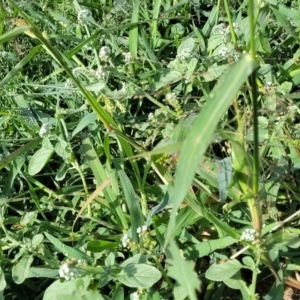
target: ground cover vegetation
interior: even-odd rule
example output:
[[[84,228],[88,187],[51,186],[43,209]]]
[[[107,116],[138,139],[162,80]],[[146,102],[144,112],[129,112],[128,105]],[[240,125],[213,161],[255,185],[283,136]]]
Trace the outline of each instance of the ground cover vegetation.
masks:
[[[129,299],[299,299],[299,190],[300,181],[299,116],[300,51],[299,47],[300,5],[297,1],[255,0],[244,1],[172,0],[86,0],[22,1],[2,0],[0,4],[0,221],[1,229],[0,299],[112,299],[116,300]]]

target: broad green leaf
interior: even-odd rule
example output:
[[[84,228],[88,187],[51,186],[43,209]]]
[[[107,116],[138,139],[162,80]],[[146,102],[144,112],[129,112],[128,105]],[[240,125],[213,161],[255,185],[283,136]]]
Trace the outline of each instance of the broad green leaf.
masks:
[[[27,277],[28,278],[38,278],[42,277],[47,278],[57,278],[59,274],[57,269],[42,268],[36,267],[32,267],[30,268],[29,269],[29,273]]]
[[[231,237],[227,236],[216,240],[205,241],[195,245],[189,246],[186,247],[184,251],[185,255],[188,259],[197,259],[197,258],[206,256],[218,249],[222,249],[227,247],[237,242],[237,240]]]
[[[98,290],[94,291],[92,290],[88,290],[89,285],[91,280],[89,276],[80,278],[72,279],[71,280],[62,282],[59,280],[54,281],[46,290],[44,294],[43,300],[63,300],[61,299],[68,300],[105,300],[100,294]]]
[[[97,119],[97,117],[95,113],[88,113],[90,114],[86,115],[82,118],[77,126],[72,133],[72,137],[73,137],[80,132],[86,127],[90,124],[94,123]]]
[[[193,300],[197,300],[196,291],[201,291],[201,282],[194,270],[194,264],[190,261],[186,261],[182,256],[179,249],[173,240],[168,248],[169,252],[170,251],[172,258],[167,260],[168,266],[168,276],[169,276],[177,281],[177,283],[187,291],[188,299]]]
[[[179,55],[185,52],[192,52],[195,45],[195,41],[194,38],[188,38],[183,41],[182,42],[178,48],[177,51],[177,55]]]
[[[175,300],[182,300],[186,299],[186,298],[188,295],[188,293],[186,289],[184,288],[186,287],[180,286],[175,286],[173,291],[174,299]]]
[[[210,142],[215,129],[220,119],[231,104],[232,100],[240,88],[247,78],[257,66],[256,62],[252,59],[250,55],[245,55],[242,59],[233,66],[222,78],[217,86],[213,90],[210,95],[210,99],[208,99],[194,123],[193,127],[184,141],[181,152],[179,157],[178,164],[175,176],[175,189],[173,197],[173,207],[166,237],[165,245],[169,242],[175,223],[176,213],[180,206],[193,180],[194,175]]]
[[[34,259],[32,255],[26,254],[13,266],[12,271],[12,277],[15,283],[19,284],[23,283],[26,278],[28,278],[30,265],[31,265]]]
[[[129,287],[135,288],[146,289],[151,287],[161,278],[161,274],[160,271],[153,266],[146,264],[137,264],[131,263],[122,268],[121,272],[116,276],[119,281],[123,284]]]
[[[255,263],[252,257],[250,256],[245,256],[244,258],[243,256],[242,262],[246,265],[252,268],[255,268]]]
[[[70,165],[65,163],[64,163],[62,164],[61,164],[56,174],[55,179],[55,180],[60,181],[64,180],[65,177],[70,168]]]
[[[101,240],[97,241],[89,241],[87,244],[87,250],[93,252],[101,252],[105,250],[107,250],[114,251],[118,249],[118,243],[109,241]]]
[[[232,277],[225,280],[224,279],[224,283],[230,288],[240,290],[241,294],[242,294],[243,300],[250,300],[254,298],[251,298],[251,293],[248,287],[247,286],[246,282],[241,279],[241,277],[240,272],[235,273]]]
[[[285,288],[283,284],[278,280],[276,280],[273,285],[271,289],[263,298],[263,300],[280,300],[284,299],[284,290]]]
[[[69,145],[68,144],[64,139],[62,136],[59,136],[58,140],[55,146],[55,150],[56,154],[63,158],[64,161],[70,161],[71,155],[71,149],[69,149]]]
[[[47,137],[44,137],[41,149],[37,150],[35,153],[31,158],[28,167],[28,172],[30,175],[34,175],[40,172],[48,162],[54,152],[54,149],[50,141]]]
[[[218,66],[217,64],[213,64],[206,72],[201,73],[201,76],[205,82],[210,82],[215,80],[221,76],[228,68],[228,65],[222,65]]]
[[[72,247],[66,245],[61,242],[56,238],[47,232],[44,233],[50,242],[62,253],[71,258],[81,259],[85,260],[89,262],[93,262],[93,258],[92,258],[83,252]]]
[[[213,50],[219,46],[224,43],[224,41],[223,43],[224,38],[223,34],[215,34],[211,36],[208,41],[208,51]]]
[[[4,291],[6,287],[6,284],[5,275],[1,267],[0,269],[0,299],[4,299],[3,296]]]
[[[29,212],[25,212],[22,216],[20,221],[20,225],[22,226],[26,226],[33,222],[36,218],[38,213],[36,212],[38,211],[31,211]]]
[[[210,280],[217,281],[223,281],[230,278],[235,274],[242,268],[242,264],[237,260],[233,259],[235,260],[231,260],[221,263],[216,263],[212,264],[206,272],[205,277]]]
[[[174,70],[162,69],[157,76],[155,76],[154,90],[156,91],[163,87],[167,86],[168,85],[173,84],[181,80],[183,76],[179,71]]]
[[[32,243],[31,241],[33,247],[36,247],[41,244],[44,238],[43,234],[39,233],[39,234],[34,235],[32,239]]]
[[[288,246],[286,247],[296,248],[300,247],[300,242],[299,235],[297,234],[291,233],[286,230],[282,230],[273,233],[266,239],[264,245],[269,251],[272,250],[279,250],[282,248]]]

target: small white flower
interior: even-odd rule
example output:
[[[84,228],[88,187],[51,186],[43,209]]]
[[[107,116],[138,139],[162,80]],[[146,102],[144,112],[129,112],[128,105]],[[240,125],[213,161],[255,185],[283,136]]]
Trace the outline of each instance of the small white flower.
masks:
[[[126,89],[127,87],[125,82],[121,82],[122,84],[121,92],[122,90],[122,92],[126,92]]]
[[[82,73],[83,69],[82,67],[77,67],[72,70],[72,73],[77,79],[81,73]]]
[[[235,62],[237,62],[239,60],[240,56],[240,54],[236,51],[235,50],[232,54],[232,57]]]
[[[101,80],[105,79],[106,73],[101,66],[95,71],[95,75],[97,79]]]
[[[73,82],[70,78],[68,78],[65,83],[65,87],[69,88],[70,87],[74,87]]]
[[[60,277],[65,279],[68,280],[72,277],[68,276],[70,275],[70,269],[67,263],[65,263],[62,265],[61,266],[59,270],[59,275]]]
[[[190,75],[186,75],[185,78],[185,83],[187,84],[192,82],[192,77]]]
[[[139,300],[140,297],[139,296],[138,292],[135,292],[131,294],[130,297],[131,300]]]
[[[219,25],[213,27],[212,31],[212,35],[216,34],[220,34],[225,35],[229,33],[229,29],[224,23],[220,23]]]
[[[145,225],[142,226],[137,228],[137,233],[140,234],[141,234],[147,231],[147,226]]]
[[[151,113],[149,113],[148,118],[149,121],[154,119],[154,115],[151,111]]]
[[[40,129],[39,133],[40,137],[42,137],[48,133],[51,129],[52,126],[48,123],[45,123],[45,125],[44,123]]]
[[[109,57],[111,53],[111,49],[107,46],[103,46],[103,48],[102,46],[99,52],[99,56],[100,60],[104,61],[108,61]]]
[[[123,235],[121,239],[122,246],[125,248],[129,244],[130,240],[127,234],[127,233]]]
[[[124,57],[126,63],[128,63],[132,60],[132,56],[130,52],[124,52],[122,53]]]
[[[82,24],[85,23],[86,19],[90,17],[91,16],[91,12],[89,10],[85,9],[84,9],[80,11],[79,11],[78,15],[77,19],[78,17],[78,22]]]
[[[266,82],[264,87],[266,91],[267,92],[271,92],[274,86],[272,82],[268,81],[269,82]]]
[[[248,228],[244,230],[241,237],[241,240],[249,241],[253,242],[255,239],[255,235],[256,231],[252,228]]]
[[[174,93],[167,93],[165,97],[167,101],[168,100],[169,101],[177,98],[176,94]]]
[[[235,30],[239,30],[240,28],[239,24],[236,22],[234,22],[233,25],[233,27]]]
[[[191,55],[192,49],[187,48],[187,49],[182,50],[181,53],[177,54],[176,58],[177,57],[179,59],[185,59],[190,57]]]
[[[229,48],[223,47],[219,52],[222,57],[226,57],[228,55],[230,51],[227,49]]]

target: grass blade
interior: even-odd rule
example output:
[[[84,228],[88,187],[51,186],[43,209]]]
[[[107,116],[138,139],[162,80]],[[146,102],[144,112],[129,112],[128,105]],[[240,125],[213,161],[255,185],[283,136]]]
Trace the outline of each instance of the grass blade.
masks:
[[[129,46],[130,52],[132,56],[137,57],[138,39],[138,25],[133,25],[135,26],[132,26],[129,32]],[[133,7],[132,20],[131,18],[132,23],[137,23],[139,19],[139,4],[140,6],[139,0],[135,0],[137,1],[133,2]]]
[[[17,157],[25,153],[32,148],[33,148],[39,144],[42,140],[42,138],[41,137],[37,137],[28,143],[23,146],[19,148],[13,152],[11,154],[1,161],[0,162],[0,170],[6,166],[6,165],[12,161]]]
[[[184,141],[179,159],[175,177],[175,188],[173,198],[173,207],[167,232],[165,246],[166,246],[170,239],[173,230],[175,226],[176,213],[186,194],[193,180],[194,175],[203,156],[210,142],[215,129],[220,119],[231,104],[233,98],[247,78],[257,66],[257,65],[250,55],[246,55],[237,63],[224,75],[219,83],[214,89],[211,94],[210,97],[197,118],[190,132]]]

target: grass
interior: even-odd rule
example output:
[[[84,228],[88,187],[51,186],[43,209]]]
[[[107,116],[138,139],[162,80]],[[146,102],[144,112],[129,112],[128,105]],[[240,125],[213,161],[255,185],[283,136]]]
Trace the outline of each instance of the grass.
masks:
[[[0,208],[1,240],[0,299],[155,299],[296,299],[299,291],[299,177],[300,161],[299,138],[299,27],[300,7],[297,1],[170,1],[165,0],[145,1],[78,1],[56,0],[30,3],[10,0],[0,3],[0,94]]]

